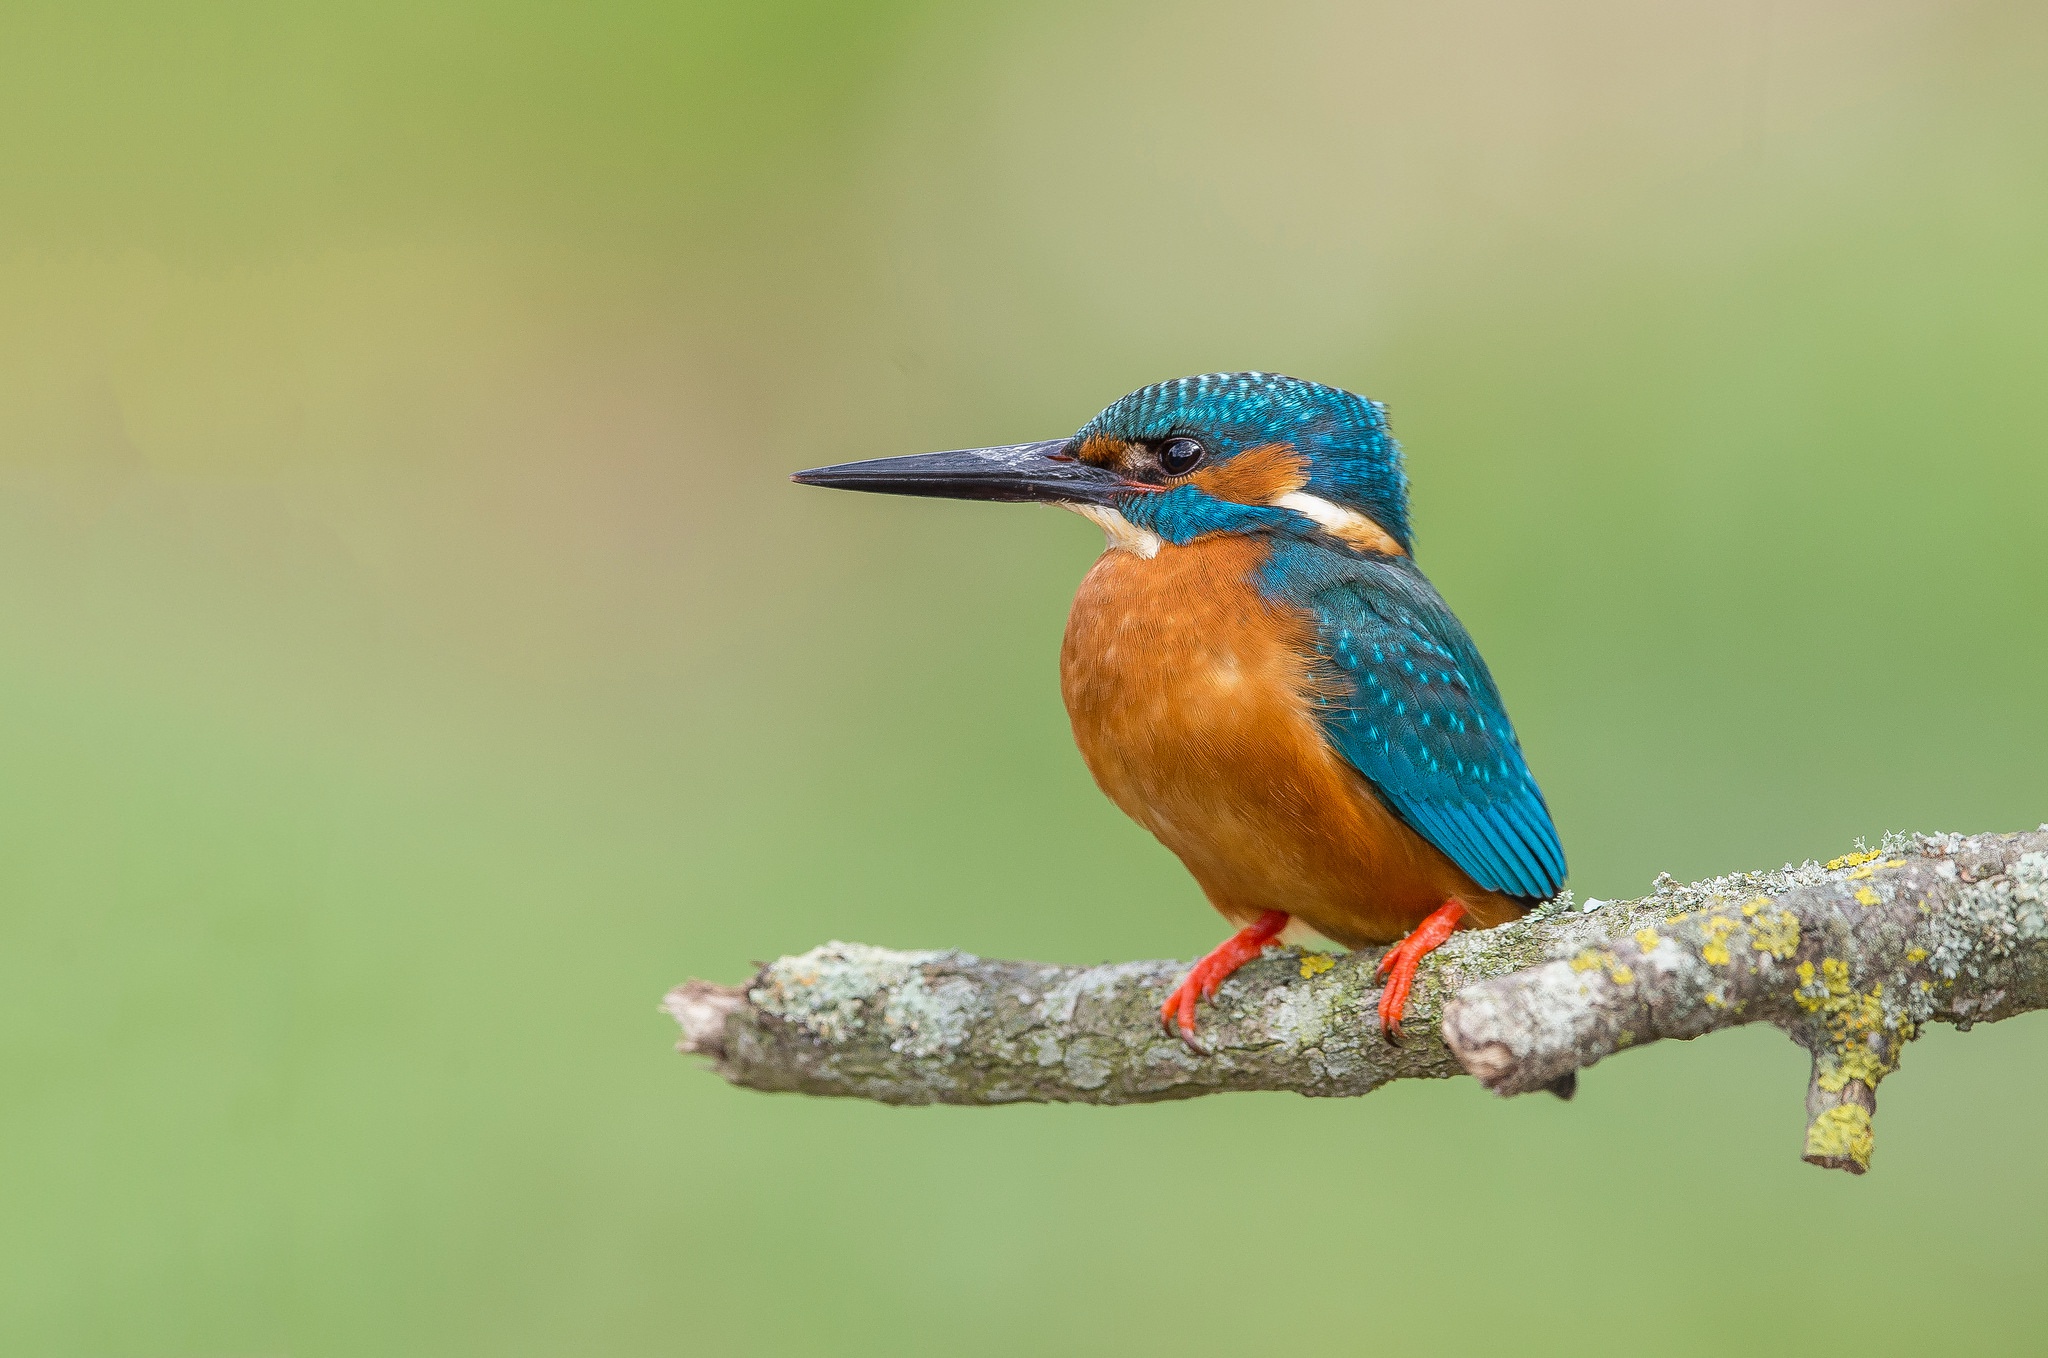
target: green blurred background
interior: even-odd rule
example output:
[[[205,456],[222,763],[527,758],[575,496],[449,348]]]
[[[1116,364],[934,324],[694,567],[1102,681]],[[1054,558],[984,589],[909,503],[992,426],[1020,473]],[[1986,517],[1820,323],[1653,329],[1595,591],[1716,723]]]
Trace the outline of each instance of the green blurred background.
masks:
[[[1221,932],[1179,866],[1095,792],[1068,739],[1054,669],[1065,605],[1099,538],[1072,515],[800,491],[783,473],[827,461],[1064,434],[1129,387],[1188,372],[1258,366],[1342,384],[1387,400],[1411,459],[1422,560],[1487,651],[1558,816],[1581,895],[1837,852],[1886,829],[2012,829],[2048,820],[2048,464],[2048,11],[2032,3],[1048,5],[75,5],[13,0],[0,13],[0,1160],[0,1350],[81,1355],[1239,1352],[2039,1351],[2048,1247],[2048,1017],[1928,1037],[1885,1088],[1875,1172],[1860,1182],[1800,1165],[1802,1055],[1764,1030],[1626,1056],[1592,1073],[1575,1103],[1493,1100],[1465,1081],[1327,1103],[1270,1095],[1131,1109],[899,1110],[735,1092],[673,1054],[661,991],[833,937],[1070,961],[1196,954]]]

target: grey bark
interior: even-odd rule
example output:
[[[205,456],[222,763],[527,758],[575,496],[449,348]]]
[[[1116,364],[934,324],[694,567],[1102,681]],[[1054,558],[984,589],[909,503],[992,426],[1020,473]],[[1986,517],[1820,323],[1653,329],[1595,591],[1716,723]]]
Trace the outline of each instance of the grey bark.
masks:
[[[2048,828],[2017,834],[1892,836],[1881,851],[1680,885],[1662,876],[1653,894],[1633,901],[1572,903],[1569,894],[1509,926],[1457,934],[1423,965],[1409,1006],[1406,1042],[1387,1044],[1375,1026],[1377,948],[1337,957],[1276,947],[1238,972],[1199,1011],[1205,1055],[1192,1052],[1160,1025],[1158,1010],[1189,964],[1162,960],[1073,967],[834,943],[771,963],[738,988],[692,980],[670,992],[662,1005],[682,1027],[681,1051],[707,1056],[724,1079],[752,1089],[867,1098],[887,1103],[1152,1102],[1234,1090],[1290,1090],[1309,1096],[1361,1095],[1391,1080],[1470,1074],[1503,1096],[1551,1087],[1619,1049],[1756,1022],[1774,1023],[1813,1054],[1804,1157],[1812,1163],[1862,1173],[1870,1163],[1876,1087],[1928,1022],[1969,1025],[2048,1006]]]

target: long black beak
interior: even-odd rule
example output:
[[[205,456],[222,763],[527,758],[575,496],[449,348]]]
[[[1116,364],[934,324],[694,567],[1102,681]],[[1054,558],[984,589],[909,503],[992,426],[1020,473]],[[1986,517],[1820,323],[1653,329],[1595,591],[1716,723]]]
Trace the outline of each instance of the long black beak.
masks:
[[[903,495],[994,501],[1111,504],[1117,496],[1138,489],[1113,472],[1068,455],[1069,440],[1043,442],[885,458],[822,467],[795,473],[791,479],[799,484]]]

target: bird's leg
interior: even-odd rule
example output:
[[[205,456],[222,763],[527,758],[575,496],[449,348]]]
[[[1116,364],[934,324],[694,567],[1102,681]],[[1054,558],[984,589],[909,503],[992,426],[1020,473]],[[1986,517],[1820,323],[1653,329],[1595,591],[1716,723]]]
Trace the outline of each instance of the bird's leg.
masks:
[[[1404,938],[1389,948],[1377,965],[1377,973],[1387,978],[1379,1003],[1378,1012],[1382,1034],[1389,1043],[1400,1045],[1401,1021],[1417,970],[1421,959],[1449,939],[1467,910],[1463,902],[1452,898],[1428,915]]]
[[[1222,982],[1243,965],[1253,959],[1287,927],[1289,913],[1275,910],[1262,913],[1257,920],[1225,941],[1197,963],[1167,999],[1162,1009],[1162,1023],[1170,1026],[1177,1023],[1182,1040],[1196,1053],[1207,1054],[1195,1039],[1195,1011],[1198,998],[1213,998]]]

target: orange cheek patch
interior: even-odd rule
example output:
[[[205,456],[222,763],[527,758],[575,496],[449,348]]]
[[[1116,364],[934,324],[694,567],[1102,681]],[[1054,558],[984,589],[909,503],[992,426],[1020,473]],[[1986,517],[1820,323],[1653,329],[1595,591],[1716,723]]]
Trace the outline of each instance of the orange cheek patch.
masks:
[[[1306,460],[1290,444],[1274,443],[1248,449],[1221,465],[1197,470],[1187,481],[1214,498],[1245,504],[1263,505],[1305,486],[1308,480]]]

